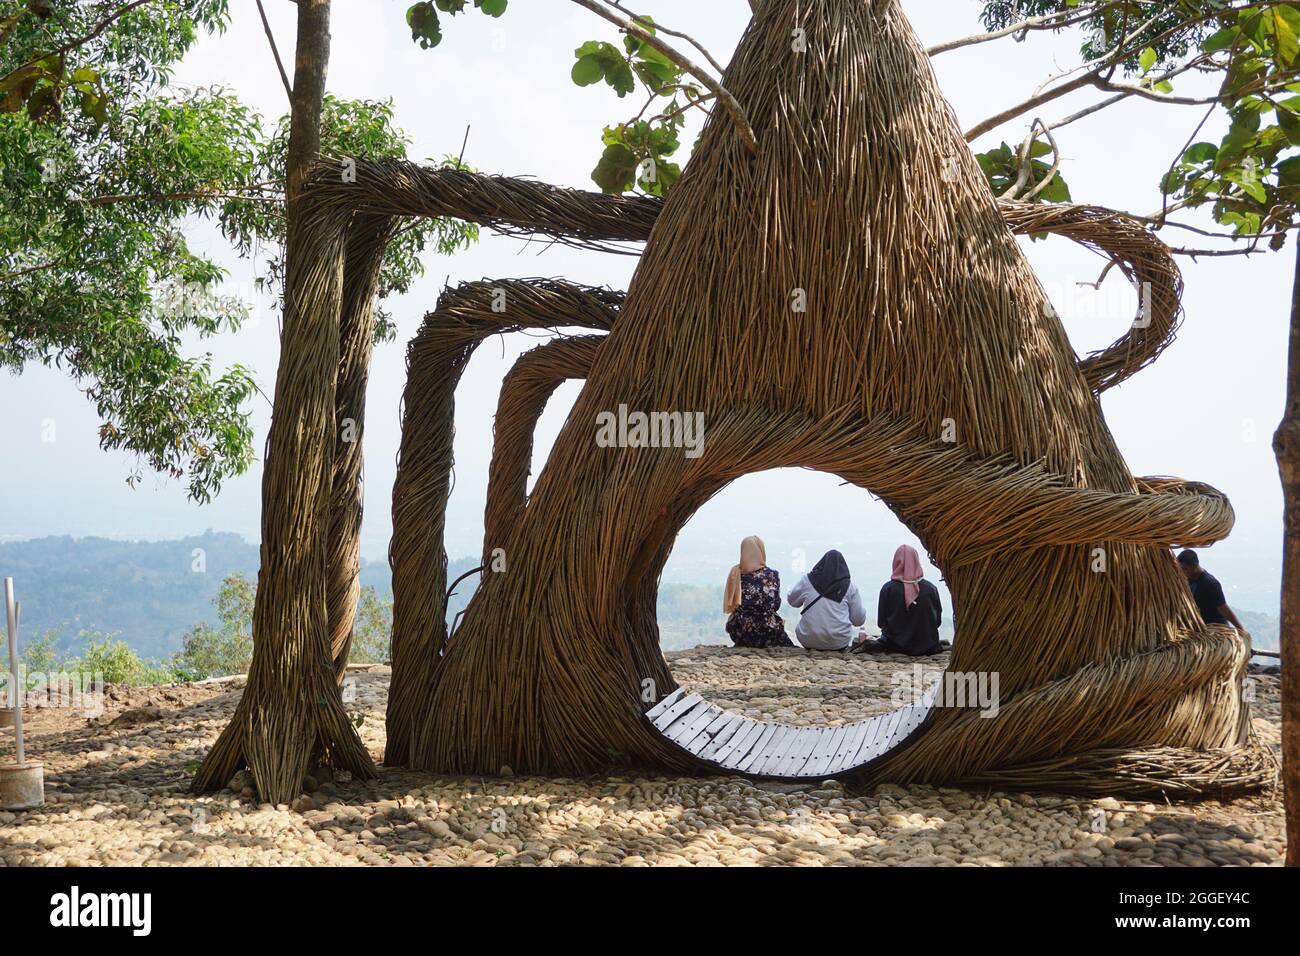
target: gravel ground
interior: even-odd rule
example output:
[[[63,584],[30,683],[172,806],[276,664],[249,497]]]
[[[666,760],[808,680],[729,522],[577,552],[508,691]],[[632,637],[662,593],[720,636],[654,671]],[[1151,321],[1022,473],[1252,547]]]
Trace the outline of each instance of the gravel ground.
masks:
[[[145,689],[111,689],[103,714],[93,718],[69,709],[32,711],[27,719],[28,754],[45,762],[47,805],[27,812],[0,812],[0,858],[8,865],[708,865],[1279,865],[1284,845],[1280,799],[1275,793],[1226,803],[1211,801],[1170,805],[1064,796],[883,785],[866,794],[850,794],[836,781],[806,784],[761,783],[735,777],[447,778],[383,769],[378,780],[361,783],[320,772],[293,806],[259,804],[241,776],[227,790],[198,798],[185,792],[194,769],[232,712],[243,680]],[[667,654],[678,680],[737,713],[801,724],[838,724],[890,709],[901,678],[912,678],[914,661],[789,650],[750,651],[710,647]],[[377,760],[382,752],[388,669],[380,666],[352,671],[350,690],[363,737]],[[1266,742],[1278,742],[1278,678],[1255,674],[1255,727]],[[11,760],[12,737],[3,732],[4,760]],[[942,668],[943,657],[926,662],[926,671]]]

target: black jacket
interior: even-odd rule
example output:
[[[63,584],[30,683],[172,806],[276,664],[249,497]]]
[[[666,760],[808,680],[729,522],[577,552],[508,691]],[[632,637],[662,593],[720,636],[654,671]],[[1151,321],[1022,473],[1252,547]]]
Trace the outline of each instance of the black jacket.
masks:
[[[881,641],[897,652],[917,656],[938,653],[941,649],[939,641],[939,628],[942,622],[942,607],[939,592],[930,581],[923,579],[919,583],[918,599],[908,608],[905,603],[905,587],[902,581],[891,580],[882,587],[878,607],[878,625],[882,630]]]

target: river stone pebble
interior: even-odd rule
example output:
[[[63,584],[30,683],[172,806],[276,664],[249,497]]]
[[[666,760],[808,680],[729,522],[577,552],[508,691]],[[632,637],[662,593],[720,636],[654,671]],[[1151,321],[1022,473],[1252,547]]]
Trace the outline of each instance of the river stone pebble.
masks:
[[[778,864],[879,866],[1280,865],[1284,846],[1280,803],[1264,795],[1223,802],[1161,804],[1105,798],[882,784],[862,793],[840,780],[754,781],[734,776],[683,778],[622,772],[583,779],[524,777],[506,766],[497,778],[445,778],[381,767],[377,781],[354,781],[349,773],[313,767],[302,794],[286,806],[259,802],[251,775],[241,769],[218,794],[196,797],[187,788],[200,761],[230,718],[245,681],[235,680],[154,688],[109,688],[104,712],[90,723],[80,711],[41,708],[26,721],[28,749],[45,763],[47,804],[34,810],[0,813],[0,861],[9,865],[753,866]],[[914,681],[916,661],[789,649],[755,650],[702,647],[666,655],[678,681],[730,711],[757,719],[785,719],[803,725],[840,725],[905,704],[898,689]],[[377,761],[382,757],[389,668],[350,669],[356,695],[348,708],[362,718],[358,733]],[[1278,747],[1280,711],[1277,675],[1254,672],[1254,730],[1264,744]],[[159,717],[140,723],[116,718],[142,708],[159,709]],[[940,672],[944,656],[922,662],[922,675]]]

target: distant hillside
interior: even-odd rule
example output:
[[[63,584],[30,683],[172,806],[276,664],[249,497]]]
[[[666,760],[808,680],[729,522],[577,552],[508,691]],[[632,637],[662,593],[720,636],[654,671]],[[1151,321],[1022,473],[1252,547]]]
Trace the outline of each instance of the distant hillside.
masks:
[[[94,538],[50,537],[0,545],[0,571],[15,578],[15,591],[23,607],[23,632],[29,640],[47,631],[58,632],[61,647],[70,647],[80,630],[116,631],[144,656],[161,657],[179,649],[181,636],[192,623],[214,619],[212,602],[223,576],[236,571],[253,576],[259,564],[258,549],[235,534],[209,532],[201,536],[171,541],[136,542]]]
[[[1277,651],[1280,646],[1280,628],[1278,616],[1237,608],[1233,610],[1251,635],[1253,648],[1257,650],[1268,650]]]
[[[212,601],[225,575],[237,572],[254,579],[259,565],[259,548],[235,534],[208,531],[204,535],[169,541],[124,541],[100,538],[50,537],[0,545],[0,574],[13,577],[22,612],[23,632],[29,639],[49,631],[57,632],[61,648],[72,648],[80,631],[116,632],[144,657],[166,657],[180,649],[182,635],[196,622],[216,623]],[[391,576],[385,563],[364,564],[361,583],[373,585],[383,597],[391,596]]]
[[[212,601],[225,575],[238,572],[254,579],[259,563],[259,549],[236,534],[209,531],[203,535],[170,541],[124,541],[100,538],[50,537],[0,545],[0,575],[14,576],[17,595],[23,606],[23,632],[29,640],[48,631],[57,634],[60,648],[71,651],[81,630],[116,633],[144,657],[165,658],[180,650],[182,635],[197,622],[216,623]],[[676,649],[703,643],[726,643],[721,585],[663,584],[659,591],[658,614],[663,648]],[[1277,649],[1279,631],[1276,616],[1235,608],[1260,649]],[[391,574],[386,562],[367,562],[361,570],[362,585],[372,585],[383,600],[391,599]],[[459,585],[447,608],[449,622],[467,605],[479,581],[473,575]],[[449,582],[476,565],[476,559],[460,558],[449,563]],[[798,617],[787,607],[788,626],[792,629]],[[949,618],[946,614],[944,637],[948,637]]]

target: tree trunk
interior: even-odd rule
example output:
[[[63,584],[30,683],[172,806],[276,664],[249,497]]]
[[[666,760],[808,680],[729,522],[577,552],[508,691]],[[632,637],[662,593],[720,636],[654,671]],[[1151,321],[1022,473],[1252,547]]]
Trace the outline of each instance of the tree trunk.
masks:
[[[1284,499],[1284,541],[1281,601],[1280,647],[1282,663],[1282,750],[1287,840],[1287,866],[1300,866],[1300,245],[1298,241],[1290,327],[1286,405],[1283,418],[1274,436],[1274,446],[1279,468]]]
[[[338,682],[344,681],[359,595],[360,537],[363,514],[363,441],[366,391],[375,331],[375,302],[380,270],[393,222],[390,217],[356,214],[349,229],[344,269],[342,309],[340,319],[340,353],[336,389],[336,437],[331,507],[327,599],[331,652]]]
[[[327,547],[337,421],[335,399],[339,362],[345,243],[351,216],[316,203],[303,188],[305,173],[319,153],[320,118],[329,52],[329,0],[299,0],[297,51],[288,162],[285,308],[273,414],[263,474],[261,563],[254,615],[254,655],[247,686],[232,720],[210,752],[194,781],[195,791],[218,789],[245,763],[251,768],[262,800],[285,804],[297,795],[314,754],[359,776],[374,776],[374,767],[343,707],[336,681],[326,598],[329,552]]]
[[[298,226],[301,188],[306,170],[319,156],[321,118],[330,50],[330,0],[297,0],[298,13],[294,80],[291,97],[291,122],[286,162],[287,192],[287,232],[291,237]]]

